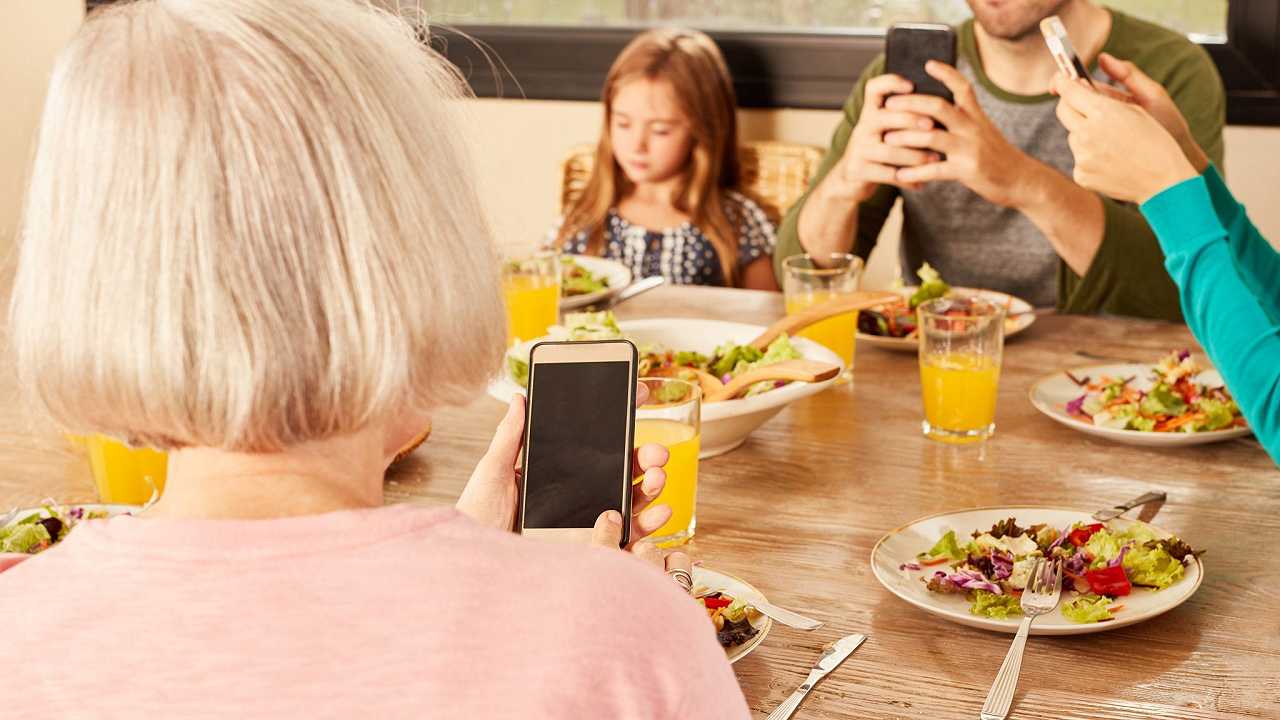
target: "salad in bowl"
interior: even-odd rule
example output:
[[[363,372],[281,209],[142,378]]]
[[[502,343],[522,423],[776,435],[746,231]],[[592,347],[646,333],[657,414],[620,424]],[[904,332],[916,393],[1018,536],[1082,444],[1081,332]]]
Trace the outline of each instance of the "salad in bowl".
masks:
[[[517,343],[508,350],[501,375],[489,386],[488,395],[504,402],[527,389],[529,352],[536,343],[545,340],[586,340],[627,338],[637,346],[640,356],[639,376],[674,376],[696,380],[708,396],[708,386],[723,386],[723,381],[771,364],[798,359],[817,361],[843,370],[842,360],[827,348],[806,338],[780,336],[762,351],[748,345],[766,329],[762,326],[714,320],[682,318],[659,318],[617,321],[611,313],[569,313],[547,338]],[[741,445],[751,433],[793,401],[821,392],[834,383],[835,378],[813,382],[755,382],[731,399],[703,403],[701,414],[701,457],[708,458],[727,452]]]

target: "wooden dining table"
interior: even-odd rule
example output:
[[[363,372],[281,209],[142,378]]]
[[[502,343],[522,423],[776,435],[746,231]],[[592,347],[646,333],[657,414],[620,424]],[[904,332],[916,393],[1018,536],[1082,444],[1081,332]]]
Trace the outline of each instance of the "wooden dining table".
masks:
[[[1205,551],[1203,585],[1186,603],[1154,619],[1108,632],[1072,637],[1031,637],[1010,717],[1049,720],[1068,718],[1280,718],[1280,472],[1253,438],[1186,448],[1144,449],[1089,437],[1041,416],[1027,398],[1033,381],[1060,369],[1097,363],[1096,357],[1153,361],[1173,348],[1200,349],[1186,327],[1165,322],[1047,314],[1006,344],[993,439],[979,446],[949,446],[923,438],[918,366],[914,355],[859,347],[852,382],[797,401],[753,433],[743,447],[700,463],[696,538],[689,549],[703,565],[744,578],[776,603],[826,622],[808,633],[776,624],[759,647],[733,666],[754,716],[766,716],[799,685],[825,644],[850,633],[865,633],[867,642],[813,691],[796,718],[976,718],[1012,636],[956,625],[907,604],[878,584],[869,565],[872,548],[887,531],[933,513],[985,506],[1038,505],[1093,511],[1159,488],[1169,495],[1154,522]],[[21,408],[15,382],[6,374],[0,394],[0,508],[37,503],[48,496],[71,503],[96,500],[87,459],[52,427]],[[429,441],[387,473],[387,502],[452,503],[488,442],[505,407],[483,394],[468,405],[436,412]],[[642,295],[618,307],[619,318],[692,317],[767,324],[784,313],[780,294],[730,289],[666,287]]]

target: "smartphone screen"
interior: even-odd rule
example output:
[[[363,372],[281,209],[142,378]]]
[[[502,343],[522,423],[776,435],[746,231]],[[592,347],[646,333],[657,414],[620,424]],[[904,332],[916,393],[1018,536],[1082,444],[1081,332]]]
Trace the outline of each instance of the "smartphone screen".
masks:
[[[526,432],[521,525],[523,530],[592,528],[600,514],[610,508],[626,514],[630,512],[631,456],[634,393],[636,388],[634,346],[623,341],[599,343],[549,343],[535,347],[531,355],[528,418]],[[601,359],[610,355],[618,359]]]

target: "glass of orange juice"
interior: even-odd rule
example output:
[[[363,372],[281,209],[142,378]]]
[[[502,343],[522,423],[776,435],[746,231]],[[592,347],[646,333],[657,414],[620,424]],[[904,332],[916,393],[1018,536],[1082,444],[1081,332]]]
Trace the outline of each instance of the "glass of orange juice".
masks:
[[[167,454],[150,448],[134,448],[102,435],[93,435],[81,439],[87,449],[93,474],[101,502],[145,505],[153,496],[163,492],[167,469]]]
[[[522,257],[508,258],[503,263],[502,282],[508,318],[508,345],[545,336],[549,327],[557,323],[560,294],[559,255],[554,251],[543,251]]]
[[[672,511],[671,517],[650,539],[662,548],[685,544],[695,534],[698,461],[700,446],[700,390],[697,383],[675,378],[641,378],[641,382],[649,388],[648,401],[637,408],[634,441],[636,447],[653,443],[662,445],[669,450],[665,487],[654,503],[668,505]]]
[[[995,414],[1004,335],[1004,307],[976,298],[952,297],[928,301],[918,306],[919,357],[924,415],[922,426],[925,436],[939,441],[955,443],[980,442],[995,432]]]
[[[798,255],[784,259],[784,296],[787,314],[792,315],[856,291],[859,286],[863,269],[863,260],[851,254],[839,253],[824,256]],[[848,312],[820,321],[800,331],[799,335],[820,343],[835,353],[845,363],[845,370],[838,382],[848,382],[852,377],[856,340],[857,312]]]

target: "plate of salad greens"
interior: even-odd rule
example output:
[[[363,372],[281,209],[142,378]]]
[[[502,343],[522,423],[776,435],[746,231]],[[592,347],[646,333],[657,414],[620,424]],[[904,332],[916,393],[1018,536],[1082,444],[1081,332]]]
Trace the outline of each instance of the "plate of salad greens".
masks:
[[[633,274],[626,266],[618,262],[594,256],[565,254],[560,256],[561,292],[560,307],[562,311],[581,308],[606,299],[631,283]]]
[[[772,627],[772,620],[755,610],[750,604],[752,600],[766,600],[763,594],[750,584],[732,575],[695,565],[692,572],[693,583],[692,594],[704,608],[716,629],[718,640],[725,651],[729,662],[733,663],[750,653],[762,642]]]
[[[804,358],[844,366],[839,357],[823,346],[806,338],[781,336],[762,352],[746,345],[766,329],[761,326],[712,320],[668,318],[616,321],[611,312],[565,314],[562,325],[552,328],[548,337],[515,344],[508,350],[500,377],[488,386],[490,396],[507,403],[513,394],[525,391],[528,380],[528,357],[533,345],[542,340],[592,340],[626,338],[636,344],[639,352],[639,376],[685,376],[697,383],[699,373],[712,375],[723,382],[756,367],[792,359]],[[820,383],[759,383],[748,388],[742,396],[725,401],[704,403],[701,412],[701,458],[712,457],[741,446],[749,434],[792,402],[824,390],[834,383],[834,378]]]
[[[1027,329],[1036,319],[1033,306],[1025,300],[1001,292],[963,287],[952,287],[943,280],[935,269],[926,263],[917,271],[921,284],[892,289],[902,295],[898,301],[861,311],[858,316],[857,342],[879,348],[907,352],[916,352],[918,347],[916,307],[929,300],[952,296],[977,297],[1005,308],[1006,313],[1005,330],[1006,337],[1011,337]]]
[[[1152,365],[1122,363],[1075,368],[1048,376],[1035,383],[1030,390],[1030,399],[1038,410],[1057,422],[1085,433],[1128,444],[1163,447],[1205,444],[1247,436],[1251,433],[1235,402],[1218,373],[1199,364],[1188,350],[1178,350],[1171,353]]]
[[[21,509],[11,512],[0,512],[0,561],[0,566],[4,565],[4,556],[33,555],[48,549],[64,539],[78,524],[87,520],[108,518],[117,515],[138,512],[142,507],[133,505],[92,503],[64,505],[49,501],[41,506]]]
[[[1037,619],[1030,633],[1038,635],[1070,635],[1103,632],[1148,620],[1173,609],[1191,597],[1203,580],[1204,570],[1199,551],[1172,534],[1142,522],[1121,518],[1098,524],[1086,512],[1030,506],[974,509],[929,516],[886,534],[872,552],[872,566],[878,580],[893,594],[929,613],[964,625],[1015,634],[1022,616],[1018,601],[1037,558],[1056,558],[1063,566],[1063,590],[1058,609]]]

